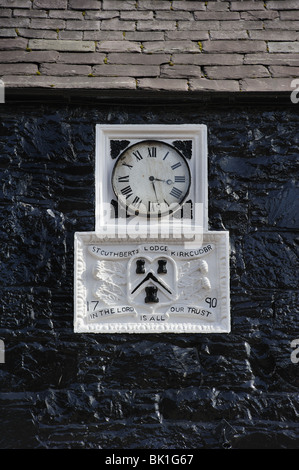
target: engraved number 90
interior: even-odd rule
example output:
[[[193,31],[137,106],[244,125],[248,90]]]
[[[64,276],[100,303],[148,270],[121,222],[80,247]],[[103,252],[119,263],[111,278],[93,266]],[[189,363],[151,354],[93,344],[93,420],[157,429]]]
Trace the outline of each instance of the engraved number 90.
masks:
[[[215,298],[207,297],[205,300],[208,304],[210,308],[216,308],[217,304],[217,298]]]

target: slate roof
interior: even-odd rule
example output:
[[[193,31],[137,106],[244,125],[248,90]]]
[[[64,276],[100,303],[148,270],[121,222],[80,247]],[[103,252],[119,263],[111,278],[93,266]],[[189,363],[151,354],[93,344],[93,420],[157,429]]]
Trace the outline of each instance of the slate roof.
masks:
[[[217,1],[171,0],[0,0],[0,78],[4,81],[6,89],[41,89],[128,90],[183,91],[191,93],[195,91],[258,92],[280,92],[293,90],[292,79],[299,77],[299,0],[271,1]]]

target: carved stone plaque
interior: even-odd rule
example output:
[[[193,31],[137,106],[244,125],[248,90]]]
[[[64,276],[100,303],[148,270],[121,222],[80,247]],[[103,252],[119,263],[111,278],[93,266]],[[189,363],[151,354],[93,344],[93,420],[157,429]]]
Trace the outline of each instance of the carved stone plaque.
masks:
[[[120,240],[110,236],[92,232],[75,233],[75,307],[74,330],[79,333],[161,333],[165,332],[180,333],[221,333],[230,331],[229,298],[229,285],[228,232],[209,232],[198,235],[193,235],[188,240],[160,239],[148,241],[126,238]]]

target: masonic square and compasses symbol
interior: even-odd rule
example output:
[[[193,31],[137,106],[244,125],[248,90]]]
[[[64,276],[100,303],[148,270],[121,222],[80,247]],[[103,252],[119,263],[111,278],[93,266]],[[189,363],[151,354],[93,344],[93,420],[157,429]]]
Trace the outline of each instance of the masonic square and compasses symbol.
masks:
[[[177,289],[177,268],[175,263],[172,258],[165,256],[152,257],[146,256],[135,256],[130,261],[128,267],[128,297],[131,302],[135,304],[141,305],[149,310],[153,313],[157,306],[161,306],[170,304],[178,298]]]

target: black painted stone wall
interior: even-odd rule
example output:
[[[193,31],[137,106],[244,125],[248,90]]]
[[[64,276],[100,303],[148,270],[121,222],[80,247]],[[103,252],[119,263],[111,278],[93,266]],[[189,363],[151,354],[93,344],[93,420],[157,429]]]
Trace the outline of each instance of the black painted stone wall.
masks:
[[[210,105],[206,104],[154,105],[110,105],[22,104],[14,102],[1,105],[0,144],[0,241],[0,338],[5,341],[5,364],[0,364],[0,448],[7,448],[204,449],[237,448],[298,448],[298,406],[299,364],[292,363],[290,342],[298,337],[298,277],[296,234],[298,215],[296,187],[296,167],[299,151],[299,107],[284,105]],[[75,231],[94,230],[94,164],[96,123],[207,123],[209,134],[209,203],[210,229],[230,230],[231,250],[231,274],[232,332],[228,334],[97,335],[73,333],[73,236]]]

